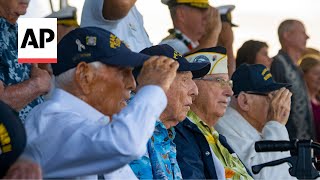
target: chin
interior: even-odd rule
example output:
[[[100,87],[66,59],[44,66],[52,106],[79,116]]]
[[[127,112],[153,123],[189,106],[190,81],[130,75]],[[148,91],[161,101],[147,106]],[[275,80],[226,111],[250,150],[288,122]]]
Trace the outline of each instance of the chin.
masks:
[[[186,115],[186,114],[182,115],[177,118],[177,125],[180,121],[181,123],[184,119],[185,121]]]

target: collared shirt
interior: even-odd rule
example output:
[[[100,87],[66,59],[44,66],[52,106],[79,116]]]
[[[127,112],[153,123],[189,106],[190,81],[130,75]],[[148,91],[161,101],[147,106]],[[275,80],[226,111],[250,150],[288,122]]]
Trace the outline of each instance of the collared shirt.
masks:
[[[2,81],[5,87],[8,86],[18,84],[29,79],[30,77],[31,64],[22,63],[18,63],[18,42],[17,38],[18,28],[17,24],[13,24],[9,23],[5,18],[0,17],[0,81]],[[23,123],[31,109],[37,105],[43,102],[43,98],[40,96],[35,99],[26,106],[21,110],[19,112],[19,116]]]
[[[155,130],[150,140],[148,141],[146,154],[140,159],[134,161],[130,163],[131,168],[139,179],[182,179],[181,172],[176,159],[176,146],[173,140],[175,136],[175,132],[174,128],[167,129],[162,122],[158,120],[156,124]]]
[[[249,180],[253,178],[248,174],[248,173],[246,169],[236,154],[230,154],[228,150],[220,143],[219,138],[219,133],[212,127],[210,127],[203,121],[193,112],[189,111],[187,116],[196,125],[205,137],[207,140],[210,147],[214,153],[220,161],[224,167],[225,171],[225,177],[228,179],[245,179]]]
[[[289,157],[290,155],[289,151],[285,152],[269,152],[257,153],[254,147],[256,141],[267,140],[289,140],[288,133],[285,126],[274,120],[267,122],[262,131],[262,133],[259,132],[234,109],[232,107],[228,107],[223,117],[221,117],[215,127],[217,131],[222,134],[226,137],[230,145],[235,151],[244,164],[248,167],[252,167],[252,166],[283,158]],[[253,174],[254,179],[295,179],[288,173],[289,165],[287,164],[282,164],[277,166],[271,167],[266,167],[261,170],[259,174]],[[251,173],[251,168],[249,168],[249,169]]]
[[[135,52],[139,52],[145,48],[152,46],[148,36],[144,28],[143,22],[143,18],[136,7],[137,6],[133,6],[126,16],[124,18],[117,20],[108,20],[104,18],[102,13],[103,11],[103,6],[104,0],[86,0],[83,8],[81,20],[81,27],[87,27],[92,26],[99,27],[103,29],[107,30],[113,33],[123,41],[131,50]]]
[[[133,160],[141,157],[146,151],[146,145],[154,130],[155,123],[166,106],[167,100],[165,93],[159,86],[149,85],[140,89],[131,102],[117,114],[112,116],[112,122],[109,123],[109,117],[105,116],[101,113],[80,99],[65,91],[60,89],[55,89],[50,99],[36,107],[31,111],[25,124],[28,138],[27,147],[22,157],[33,160],[41,165],[44,178],[66,178],[108,173],[112,172],[124,166]],[[121,174],[120,179],[126,176]]]
[[[198,42],[194,42],[180,31],[181,30],[175,29],[174,28],[175,33],[176,34],[170,34],[169,36],[162,40],[159,44],[167,44],[169,45],[177,51],[182,54],[186,54],[186,53],[190,52],[190,50],[195,48],[200,45],[199,44]],[[181,37],[180,39],[176,37],[178,35],[174,35],[177,34]]]

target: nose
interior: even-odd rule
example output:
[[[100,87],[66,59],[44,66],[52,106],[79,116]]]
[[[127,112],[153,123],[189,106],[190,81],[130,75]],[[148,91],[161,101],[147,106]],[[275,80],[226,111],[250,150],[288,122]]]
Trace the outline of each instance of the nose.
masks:
[[[225,86],[224,93],[225,96],[230,97],[234,94],[231,86],[227,85],[229,86]]]
[[[190,87],[191,87],[189,91],[189,94],[192,98],[193,100],[197,95],[198,97],[198,88],[194,81],[193,80],[189,81],[191,82]]]
[[[136,89],[136,82],[132,73],[132,70],[130,74],[129,72],[129,76],[126,77],[125,81],[125,85],[126,89],[130,90],[132,91]]]

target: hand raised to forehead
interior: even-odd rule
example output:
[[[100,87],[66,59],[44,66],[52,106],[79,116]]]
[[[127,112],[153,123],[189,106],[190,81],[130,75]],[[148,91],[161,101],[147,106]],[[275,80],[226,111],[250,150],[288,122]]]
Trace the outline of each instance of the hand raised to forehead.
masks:
[[[217,45],[219,35],[221,31],[222,25],[221,18],[220,20],[220,15],[217,9],[213,7],[209,7],[208,11],[208,16],[206,26],[206,32],[199,41],[199,42],[205,46],[204,48],[207,48],[212,47]]]
[[[291,104],[291,98],[292,94],[289,90],[285,88],[281,88],[281,89],[276,91],[274,94],[275,95],[269,95],[269,96],[271,99],[270,107],[270,111],[269,116],[270,114],[270,120],[275,120],[284,125],[286,125],[287,122],[290,114]]]
[[[176,73],[179,66],[178,62],[173,60],[173,59],[163,56],[153,56],[145,62],[137,79],[138,83],[139,84],[138,89],[146,85],[157,85],[161,87],[165,92],[169,89],[176,76]]]

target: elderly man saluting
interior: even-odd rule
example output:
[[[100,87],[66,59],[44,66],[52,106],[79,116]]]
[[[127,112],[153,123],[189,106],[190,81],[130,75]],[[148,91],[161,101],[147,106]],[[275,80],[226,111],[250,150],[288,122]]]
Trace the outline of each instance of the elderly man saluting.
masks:
[[[167,104],[166,92],[175,78],[179,64],[170,58],[159,56],[150,57],[146,55],[131,52],[114,34],[99,28],[89,27],[87,28],[79,28],[66,35],[60,42],[58,46],[58,63],[52,65],[58,88],[54,91],[51,99],[36,107],[28,117],[26,125],[28,140],[27,146],[22,158],[31,160],[41,164],[44,178],[65,178],[85,176],[90,179],[96,179],[98,174],[110,173],[124,166],[133,160],[142,156],[146,151],[146,145],[154,130],[155,123]],[[21,160],[9,171],[9,177],[20,178],[27,178],[23,173],[29,172],[26,162]],[[126,102],[130,97],[130,92],[136,88],[136,83],[132,74],[132,68],[144,65],[138,78],[139,87],[136,96],[128,106]],[[123,174],[115,172],[113,178],[122,178],[126,177],[135,178],[130,174]]]
[[[193,100],[198,94],[198,89],[192,78],[198,78],[203,76],[210,70],[210,64],[206,62],[198,63],[190,63],[180,54],[168,45],[157,45],[143,50],[140,52],[149,55],[163,55],[176,60],[179,64],[177,75],[166,94],[168,98],[168,104],[166,108],[157,120],[155,130],[151,138],[147,144],[147,152],[143,157],[130,163],[131,168],[139,179],[182,179],[180,169],[176,159],[176,146],[174,142],[175,134],[174,126],[185,119],[187,113],[190,109]]]
[[[289,140],[289,136],[285,126],[289,117],[292,93],[287,88],[288,84],[274,82],[268,68],[261,64],[252,65],[244,64],[239,66],[232,76],[234,96],[232,97],[231,106],[227,108],[225,115],[221,118],[215,127],[219,133],[223,134],[244,164],[248,167],[259,164],[291,156],[289,152],[273,152],[257,153],[254,148],[255,142],[263,140]],[[254,179],[294,179],[288,172],[289,166],[288,164],[282,164],[274,167],[266,167],[258,174],[254,175]]]

